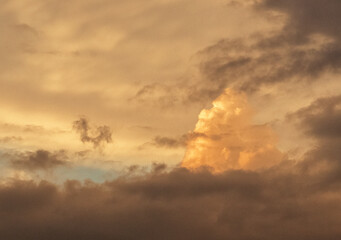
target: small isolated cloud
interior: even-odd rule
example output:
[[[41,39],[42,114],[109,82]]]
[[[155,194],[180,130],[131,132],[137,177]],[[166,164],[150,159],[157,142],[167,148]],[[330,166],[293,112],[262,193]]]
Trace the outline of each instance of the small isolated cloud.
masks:
[[[172,148],[185,147],[186,145],[186,140],[185,135],[184,135],[179,138],[164,137],[160,136],[156,136],[153,140],[152,145],[156,146],[157,147]]]
[[[103,144],[112,142],[112,132],[109,126],[101,126],[97,127],[95,126],[91,126],[86,118],[82,117],[80,119],[73,122],[73,128],[80,136],[80,140],[84,143],[92,143],[94,148],[97,148]]]
[[[205,138],[209,136],[204,135],[206,134],[195,132],[189,132],[189,133],[181,135],[180,137],[172,137],[156,136],[150,144],[157,147],[162,148],[175,148],[186,147],[188,142],[199,137]]]

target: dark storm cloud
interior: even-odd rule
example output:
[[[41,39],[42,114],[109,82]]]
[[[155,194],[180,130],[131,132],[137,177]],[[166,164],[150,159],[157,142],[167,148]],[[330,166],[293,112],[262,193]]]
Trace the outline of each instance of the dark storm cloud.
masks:
[[[179,240],[196,239],[210,239],[214,240],[227,239],[245,240],[258,239],[296,239],[304,240],[337,239],[341,238],[340,221],[341,208],[339,203],[340,193],[340,179],[334,179],[334,187],[322,188],[325,184],[324,180],[297,172],[289,173],[284,166],[264,172],[253,172],[233,171],[214,176],[207,171],[192,173],[185,169],[176,169],[170,172],[155,171],[142,177],[128,178],[123,177],[111,182],[100,184],[89,182],[82,184],[77,181],[67,181],[62,189],[47,182],[36,183],[24,181],[17,181],[0,187],[0,214],[4,216],[0,222],[1,235],[7,240],[74,239],[149,239],[175,239]],[[289,165],[290,171],[295,168]]]
[[[34,152],[18,153],[14,155],[10,156],[10,162],[11,166],[17,169],[30,170],[30,171],[39,170],[49,170],[58,167],[67,165],[67,163],[64,159],[66,158],[65,154],[61,151],[61,152],[52,153],[48,151],[44,150],[38,150]]]
[[[102,143],[111,143],[112,141],[112,133],[111,129],[107,126],[103,126],[95,127],[90,126],[89,122],[87,119],[82,117],[82,118],[73,122],[73,126],[74,130],[79,133],[81,141],[84,143],[88,142],[93,144],[94,148],[95,148],[99,147]]]

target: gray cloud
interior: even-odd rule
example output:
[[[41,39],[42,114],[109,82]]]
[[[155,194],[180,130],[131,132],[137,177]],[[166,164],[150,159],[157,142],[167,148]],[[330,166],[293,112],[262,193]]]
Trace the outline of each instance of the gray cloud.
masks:
[[[152,98],[158,98],[163,103],[166,99],[174,104],[199,102],[206,103],[218,97],[224,89],[228,87],[249,93],[253,93],[265,86],[275,86],[288,84],[292,86],[303,83],[308,84],[318,81],[323,74],[330,73],[339,73],[341,64],[341,52],[340,43],[341,39],[340,18],[341,5],[339,1],[334,0],[327,3],[322,0],[297,0],[281,1],[273,0],[265,0],[253,5],[254,9],[260,13],[266,15],[271,11],[276,11],[286,15],[286,20],[283,27],[271,32],[262,32],[238,39],[224,39],[200,51],[196,55],[199,76],[188,80],[175,83],[163,87],[165,92],[162,97],[153,95],[155,88],[150,85],[142,87],[136,96],[138,98],[150,94]],[[174,94],[178,95],[178,98],[174,98]]]
[[[341,53],[340,48],[333,44],[328,44],[317,50],[312,47],[307,49],[301,49],[297,46],[290,46],[284,47],[279,44],[275,46],[261,46],[266,39],[263,39],[259,42],[248,44],[242,41],[239,43],[242,49],[241,54],[245,56],[229,57],[231,51],[235,51],[234,43],[229,41],[221,41],[215,46],[206,50],[204,54],[208,57],[206,61],[202,63],[201,70],[207,81],[211,81],[213,86],[211,91],[222,89],[229,86],[233,86],[238,89],[246,91],[253,91],[258,90],[261,86],[286,82],[293,84],[297,81],[316,81],[320,74],[328,70],[338,70],[338,67],[341,63]],[[247,56],[247,51],[248,52],[257,56]]]
[[[341,17],[339,13],[341,9],[341,3],[337,0],[333,0],[326,2],[322,0],[265,0],[259,5],[262,7],[268,9],[272,9],[284,12],[289,15],[288,21],[286,27],[285,25],[285,30],[293,29],[292,33],[299,35],[306,36],[315,33],[319,33],[332,36],[338,40],[340,40],[341,34],[341,27],[340,25]]]
[[[181,135],[180,137],[172,137],[156,136],[150,144],[160,148],[164,147],[165,148],[173,148],[186,147],[187,143],[191,140],[195,139],[199,137],[205,138],[209,138],[210,137],[205,134],[197,132],[189,132],[189,133]],[[212,139],[216,139],[220,137],[218,136],[211,136]]]
[[[60,152],[52,153],[48,151],[44,150],[38,150],[34,152],[18,153],[10,157],[10,162],[11,166],[17,169],[30,170],[28,171],[41,170],[49,170],[57,167],[64,166],[68,164],[64,159],[66,157],[63,151]]]
[[[112,141],[112,133],[111,129],[107,126],[91,127],[88,120],[83,117],[73,122],[73,127],[75,131],[79,133],[81,141],[84,143],[88,142],[93,144],[94,148],[100,147],[99,146],[103,143],[111,143]]]
[[[341,95],[337,96],[322,98],[316,100],[308,106],[303,108],[296,112],[288,115],[289,119],[294,119],[299,120],[299,126],[308,134],[317,138],[323,139],[336,140],[341,137]]]
[[[186,145],[186,138],[187,137],[183,136],[179,138],[175,138],[165,137],[158,136],[154,138],[152,144],[158,147],[175,148],[181,147],[185,147]]]
[[[325,180],[329,179],[331,185],[333,185],[335,179],[339,180],[341,172],[341,158],[340,160],[341,152],[341,95],[337,96],[334,96],[322,98],[316,100],[308,106],[288,115],[288,119],[296,122],[298,128],[306,135],[314,138],[316,147],[309,151],[305,155],[305,160],[299,164],[304,170],[310,173],[319,173],[323,169],[329,169],[329,173],[321,174]]]
[[[291,171],[287,171],[285,166],[279,166],[271,170],[258,173],[252,172],[232,171],[217,175],[213,175],[207,171],[192,173],[185,169],[176,169],[168,173],[157,171],[140,177],[130,178],[121,178],[115,181],[97,184],[91,182],[81,183],[77,181],[66,181],[62,190],[53,184],[44,182],[38,183],[23,181],[16,181],[9,185],[0,185],[0,212],[4,217],[0,224],[2,236],[9,240],[16,239],[78,239],[143,239],[212,239],[216,240],[229,238],[239,240],[264,239],[264,240],[277,238],[284,239],[338,239],[341,235],[339,228],[341,208],[339,204],[340,188],[340,179],[334,179],[332,183],[321,177],[292,171],[295,167],[289,167]]]
[[[326,72],[334,71],[338,72],[341,65],[341,50],[339,46],[341,34],[340,25],[341,18],[339,13],[341,9],[341,3],[337,1],[326,2],[321,0],[305,1],[307,0],[291,1],[281,1],[267,0],[255,5],[257,10],[276,10],[286,14],[288,18],[287,22],[280,31],[270,34],[261,33],[252,37],[248,40],[243,39],[233,40],[223,40],[201,52],[204,58],[200,67],[205,78],[203,79],[213,85],[207,89],[200,89],[192,94],[199,96],[206,92],[207,96],[219,94],[220,89],[231,86],[236,87],[241,90],[252,91],[259,89],[262,85],[275,84],[286,82],[293,84],[298,81],[316,81],[320,75]],[[321,43],[314,39],[314,34],[319,34],[332,39],[328,40]]]

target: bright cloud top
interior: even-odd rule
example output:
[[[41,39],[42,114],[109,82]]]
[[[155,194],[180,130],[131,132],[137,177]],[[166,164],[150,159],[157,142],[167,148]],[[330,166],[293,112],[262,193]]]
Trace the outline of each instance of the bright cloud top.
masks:
[[[282,153],[276,148],[276,136],[271,127],[265,124],[261,125],[252,124],[252,110],[248,104],[246,96],[242,93],[238,93],[230,89],[226,89],[213,103],[212,109],[205,109],[201,111],[194,132],[200,134],[199,136],[190,140],[188,144],[186,153],[181,165],[187,168],[193,169],[205,166],[209,167],[215,172],[220,172],[231,169],[258,169],[272,166],[280,161],[283,157]]]

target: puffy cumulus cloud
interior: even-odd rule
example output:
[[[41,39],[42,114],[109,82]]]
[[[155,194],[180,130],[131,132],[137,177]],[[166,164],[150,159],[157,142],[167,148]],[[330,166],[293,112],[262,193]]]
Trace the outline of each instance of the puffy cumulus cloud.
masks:
[[[36,170],[50,170],[59,167],[68,165],[68,163],[65,159],[66,157],[65,152],[61,151],[54,153],[44,150],[38,150],[34,152],[18,153],[11,155],[10,156],[10,164],[13,168],[23,170],[35,171]]]
[[[73,122],[73,128],[80,136],[80,140],[84,143],[92,143],[94,148],[96,148],[104,144],[105,143],[111,143],[112,141],[112,132],[110,128],[110,127],[103,125],[105,126],[94,127],[90,126],[89,122],[86,118],[82,117],[80,119]]]
[[[201,111],[194,132],[202,135],[188,141],[185,157],[181,164],[184,167],[193,169],[205,166],[210,167],[215,172],[221,172],[230,169],[257,169],[272,166],[276,164],[283,158],[283,154],[276,148],[277,139],[275,134],[268,125],[256,125],[252,124],[252,111],[247,101],[245,94],[236,92],[230,89],[226,89],[224,93],[214,101],[212,109],[205,109]]]

